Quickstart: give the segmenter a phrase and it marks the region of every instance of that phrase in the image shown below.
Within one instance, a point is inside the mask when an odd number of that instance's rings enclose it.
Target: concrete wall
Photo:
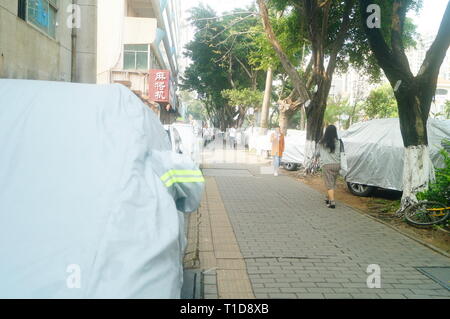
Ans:
[[[75,66],[75,74],[72,78],[73,82],[88,83],[96,83],[97,79],[96,68],[97,70],[97,0],[74,0],[75,3],[80,6],[81,12],[81,24],[79,29],[75,29],[76,40],[75,49],[76,53]]]
[[[17,17],[18,0],[0,0],[0,78],[7,78],[32,79],[62,81],[71,81],[72,77],[72,29],[67,27],[67,21],[70,15],[67,11],[68,6],[72,4],[72,0],[59,0],[59,9],[57,15],[57,24],[55,40],[32,25]],[[78,41],[76,72],[76,78],[78,82],[96,83],[96,0],[78,0],[82,10],[81,18],[82,28],[78,30]]]

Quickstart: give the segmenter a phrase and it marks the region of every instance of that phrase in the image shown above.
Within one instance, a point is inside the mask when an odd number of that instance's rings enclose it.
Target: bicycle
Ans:
[[[307,167],[302,166],[299,170],[298,175],[300,177],[312,176],[316,176],[320,174],[321,171],[319,158],[316,156],[314,156]]]
[[[404,217],[409,224],[416,226],[429,226],[434,225],[441,224],[448,220],[450,216],[450,207],[439,202],[431,201],[420,201],[412,205],[406,209]]]

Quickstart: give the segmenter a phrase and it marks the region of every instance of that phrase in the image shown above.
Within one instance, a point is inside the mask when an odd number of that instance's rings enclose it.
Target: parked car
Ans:
[[[199,130],[194,127],[194,126],[190,124],[180,123],[177,122],[170,125],[177,130],[181,139],[182,150],[183,154],[187,155],[194,161],[198,162],[198,159],[201,147],[202,142],[201,131],[195,132]]]
[[[285,150],[281,159],[281,163],[286,170],[290,171],[294,171],[301,167],[304,161],[304,152],[306,141],[306,131],[297,130],[293,130],[289,129],[285,138]]]
[[[109,298],[180,298],[183,276],[182,260],[186,243],[184,228],[184,213],[192,212],[198,207],[204,182],[198,167],[184,156],[172,152],[167,134],[156,115],[133,92],[121,85],[94,85],[57,82],[0,79],[0,298],[52,299]],[[191,184],[181,182],[183,170],[189,171]]]
[[[169,140],[171,144],[172,151],[179,154],[183,154],[183,148],[182,141],[180,135],[175,127],[171,125],[164,125],[164,130],[165,128],[167,135],[168,133]]]
[[[403,160],[404,148],[400,129],[399,118],[391,119],[379,119],[355,124],[349,128],[349,130],[342,133],[342,139],[344,143],[348,164],[348,173],[346,177],[346,182],[351,193],[358,196],[369,196],[376,188],[380,188],[398,191],[402,191]],[[450,139],[450,120],[443,120],[429,119],[427,124],[430,155],[433,163],[435,167],[443,167],[443,159],[439,152],[443,147],[441,142],[445,139]]]

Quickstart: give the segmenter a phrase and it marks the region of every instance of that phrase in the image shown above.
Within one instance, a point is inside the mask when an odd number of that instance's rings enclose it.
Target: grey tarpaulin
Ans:
[[[402,191],[403,161],[404,147],[400,129],[399,118],[381,119],[358,123],[351,126],[349,130],[341,133],[342,139],[344,141],[349,170],[346,179],[349,182],[379,187],[387,189],[398,190]],[[450,120],[444,120],[428,119],[428,131],[430,155],[433,163],[435,167],[442,167],[443,163],[443,159],[439,152],[442,148],[441,141],[446,138],[450,140]]]
[[[179,187],[183,179],[161,178],[172,170],[197,171],[191,160],[171,155],[168,137],[155,113],[145,106],[138,97],[122,85],[95,85],[23,80],[0,80],[0,298],[179,298],[183,279],[182,261],[185,246],[184,217],[176,208],[192,211],[198,204],[200,194],[190,197],[193,191],[201,192],[201,186],[195,189]],[[199,178],[198,172],[190,172]]]

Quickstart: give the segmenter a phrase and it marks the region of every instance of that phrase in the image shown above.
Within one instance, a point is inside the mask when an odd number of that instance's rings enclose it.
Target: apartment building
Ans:
[[[0,0],[0,78],[35,79],[40,80],[67,81],[89,83],[96,83],[96,46],[97,0]]]
[[[148,105],[158,114],[163,124],[173,123],[179,115],[179,104],[177,94],[179,71],[178,59],[181,52],[181,43],[179,39],[180,29],[180,5],[179,0],[98,0],[98,52],[97,83],[120,83],[129,87]]]
[[[437,84],[436,94],[431,106],[430,116],[438,118],[444,118],[446,101],[450,101],[450,51],[448,51],[443,63],[442,63],[439,74]],[[417,40],[417,44],[415,48],[408,50],[407,55],[409,60],[412,73],[416,75],[420,69],[428,51],[432,44],[435,38],[435,35],[427,34],[419,37]]]

